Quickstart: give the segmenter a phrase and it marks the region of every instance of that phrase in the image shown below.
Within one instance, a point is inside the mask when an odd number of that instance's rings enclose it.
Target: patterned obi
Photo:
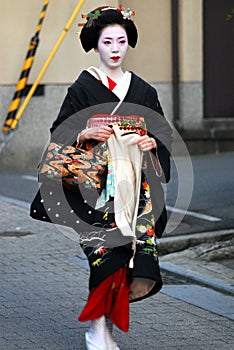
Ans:
[[[114,125],[118,125],[123,134],[132,133],[136,133],[140,135],[141,136],[145,136],[143,135],[147,134],[146,125],[144,118],[137,115],[121,116],[117,115],[103,114],[96,114],[94,115],[88,119],[87,124],[87,128],[96,127],[98,127],[102,125],[112,126]]]

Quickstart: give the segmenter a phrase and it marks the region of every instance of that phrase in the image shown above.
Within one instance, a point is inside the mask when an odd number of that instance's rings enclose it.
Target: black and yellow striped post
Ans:
[[[39,73],[35,81],[29,91],[18,111],[16,113],[15,117],[7,122],[8,118],[7,118],[4,126],[2,129],[3,131],[2,138],[0,134],[0,153],[6,144],[10,139],[20,120],[27,106],[37,87],[39,83],[46,71],[48,67],[68,32],[77,15],[85,1],[86,0],[79,0],[71,16],[65,26],[55,45],[49,55]],[[49,3],[46,0],[45,3]]]
[[[2,128],[3,134],[7,134],[11,131],[11,127],[17,113],[28,79],[30,71],[32,67],[34,61],[35,55],[39,42],[39,35],[49,2],[49,0],[44,0],[43,7],[40,13],[39,19],[34,36],[32,37],[28,47],[27,55],[24,61],[20,76],[15,89],[14,95],[9,107],[7,116],[4,124]]]
[[[64,39],[68,32],[77,15],[85,1],[86,0],[79,0],[79,1],[74,10],[57,41],[54,46],[45,62],[32,86],[29,91],[25,99],[19,109],[17,113],[10,126],[10,130],[8,131],[11,131],[10,135],[11,135],[21,118],[28,104],[36,89],[38,85],[45,73],[48,67],[55,55]]]

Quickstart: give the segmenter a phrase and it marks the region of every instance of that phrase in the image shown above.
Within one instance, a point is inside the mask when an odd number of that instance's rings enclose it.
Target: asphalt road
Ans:
[[[224,153],[226,154],[212,155],[195,156],[190,159],[178,158],[172,160],[172,174],[170,183],[165,187],[166,195],[166,201],[168,210],[169,220],[167,231],[164,235],[171,235],[220,230],[234,227],[234,153]],[[38,187],[36,169],[35,171],[15,172],[0,172],[0,196],[29,203],[31,202]]]
[[[179,204],[179,209],[187,209],[186,214],[181,223],[171,234],[182,233],[202,232],[230,228],[234,228],[234,153],[224,153],[226,154],[197,156],[191,157],[191,161],[193,170],[191,174],[189,170],[189,159],[176,159],[173,163],[171,180],[167,187],[167,204],[176,210]],[[180,168],[180,174],[183,173],[183,178],[179,182],[175,165]],[[186,195],[192,191],[191,200],[187,208]],[[183,189],[180,193],[179,198],[180,200],[178,204],[176,203],[178,191],[178,184]],[[177,214],[180,220],[182,214]],[[193,182],[191,178],[193,175]]]

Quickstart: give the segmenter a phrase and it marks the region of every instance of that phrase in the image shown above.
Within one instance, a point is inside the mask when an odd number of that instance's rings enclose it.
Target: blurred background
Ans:
[[[136,49],[129,49],[124,68],[133,71],[156,88],[165,114],[174,128],[171,181],[165,188],[168,222],[165,232],[159,243],[161,259],[160,264],[166,286],[161,292],[174,299],[159,299],[147,305],[149,312],[142,306],[135,314],[136,324],[132,331],[131,348],[137,350],[144,340],[144,349],[152,349],[157,331],[157,343],[161,349],[205,349],[232,348],[234,343],[231,322],[234,318],[233,296],[234,264],[234,36],[234,0],[86,0],[49,65],[20,119],[12,128],[18,103],[22,107],[31,89],[79,1],[75,0],[0,0],[0,60],[1,64],[0,85],[0,227],[2,280],[1,297],[3,301],[3,310],[1,314],[5,328],[3,348],[12,349],[55,349],[77,349],[74,319],[67,323],[67,312],[74,313],[74,305],[77,301],[77,279],[81,290],[82,300],[87,276],[83,275],[84,259],[79,253],[76,244],[58,233],[58,227],[33,220],[29,215],[30,204],[38,189],[37,168],[42,153],[49,139],[49,129],[56,117],[69,86],[83,70],[92,65],[98,66],[98,56],[93,51],[87,54],[80,48],[78,23],[85,22],[80,16],[99,6],[129,7],[136,12],[134,19],[139,31],[139,39]],[[24,61],[30,47],[38,41],[38,36],[40,40],[35,54]],[[143,315],[145,328],[139,333],[139,315]],[[162,302],[161,306],[152,319],[151,311]],[[147,347],[142,334],[147,334],[147,340],[152,343]],[[204,309],[211,314],[194,309],[194,305]],[[25,76],[33,62],[27,82]],[[19,102],[18,95],[19,90],[23,95]],[[184,301],[186,305],[178,304],[178,299]],[[37,26],[38,21],[44,20],[42,26]],[[40,28],[39,35],[35,38],[35,32]],[[126,339],[120,345],[126,346]]]
[[[234,0],[148,0],[143,2],[139,0],[125,0],[121,1],[109,0],[86,0],[39,84],[22,117],[12,138],[3,148],[0,155],[1,169],[34,169],[38,162],[42,151],[49,136],[49,128],[56,117],[68,86],[75,80],[82,70],[92,65],[98,65],[98,56],[93,52],[87,54],[82,50],[78,37],[80,29],[77,24],[84,21],[81,17],[82,13],[86,14],[95,7],[102,5],[130,7],[136,12],[134,19],[139,31],[139,41],[135,50],[130,49],[124,68],[134,71],[156,87],[165,114],[181,135],[187,146],[190,154],[202,154],[233,151],[234,139],[234,71],[233,67],[234,57],[234,19],[226,20],[234,5]],[[43,3],[42,0],[32,1],[28,0],[14,1],[0,0],[1,9],[0,14],[1,44],[0,57],[1,66],[0,85],[0,123],[4,124],[20,73],[30,39],[33,35]],[[40,41],[26,87],[27,89],[34,82],[78,2],[77,0],[53,0],[49,2],[40,35]],[[29,91],[25,89],[24,96]]]

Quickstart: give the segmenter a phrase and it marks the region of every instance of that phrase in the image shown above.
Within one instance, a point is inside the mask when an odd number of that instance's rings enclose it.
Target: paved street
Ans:
[[[192,174],[189,170],[189,159],[185,158],[176,158],[172,168],[172,176],[167,188],[167,204],[174,208],[173,206],[188,210],[183,218],[182,222],[171,234],[191,233],[196,232],[212,231],[220,229],[234,228],[234,153],[223,153],[216,155],[191,156]],[[190,191],[190,184],[192,184],[192,196],[188,207],[185,207],[186,197]],[[179,169],[182,178],[179,183],[177,169]],[[181,188],[181,192],[177,198],[179,185]],[[177,214],[178,220],[182,214]],[[191,178],[193,175],[193,182]],[[178,203],[175,202],[179,199]]]
[[[88,273],[77,242],[71,239],[71,235],[66,235],[52,225],[35,221],[28,216],[28,209],[0,201],[1,216],[0,221],[0,273],[1,283],[0,298],[1,302],[0,317],[0,346],[1,350],[17,350],[21,349],[30,350],[85,350],[84,333],[88,325],[77,322],[77,317],[85,302],[87,294]],[[233,297],[196,285],[182,284],[178,281],[179,285],[167,283],[159,294],[147,300],[131,306],[131,328],[128,334],[115,330],[114,334],[121,350],[133,350],[182,349],[190,350],[217,349],[231,350],[234,346],[234,308]]]
[[[234,349],[234,311],[233,260],[209,261],[199,258],[200,246],[176,253],[176,248],[181,249],[181,244],[189,247],[193,241],[203,243],[203,251],[209,252],[211,241],[224,241],[230,252],[234,231],[234,219],[233,215],[234,203],[234,169],[233,154],[193,157],[194,184],[192,198],[187,213],[180,224],[171,232],[167,232],[160,243],[163,250],[170,248],[167,255],[161,256],[161,264],[165,286],[159,294],[142,302],[131,305],[131,325],[129,334],[122,333],[116,329],[114,334],[121,350],[140,349],[148,350],[166,349],[202,349]],[[30,218],[28,208],[38,186],[35,171],[22,173],[6,172],[0,173],[0,276],[1,280],[0,297],[0,350],[76,350],[85,350],[84,333],[88,326],[77,321],[77,317],[85,303],[87,295],[88,277],[87,263],[81,252],[74,233],[49,224],[38,222]],[[186,170],[186,160],[178,158],[173,166],[172,180],[167,189],[167,202],[170,216],[170,207],[174,207],[177,198],[178,182],[176,175],[176,166]],[[183,207],[179,207],[173,218],[172,227],[183,215]],[[189,181],[185,176],[184,187],[188,186]]]

